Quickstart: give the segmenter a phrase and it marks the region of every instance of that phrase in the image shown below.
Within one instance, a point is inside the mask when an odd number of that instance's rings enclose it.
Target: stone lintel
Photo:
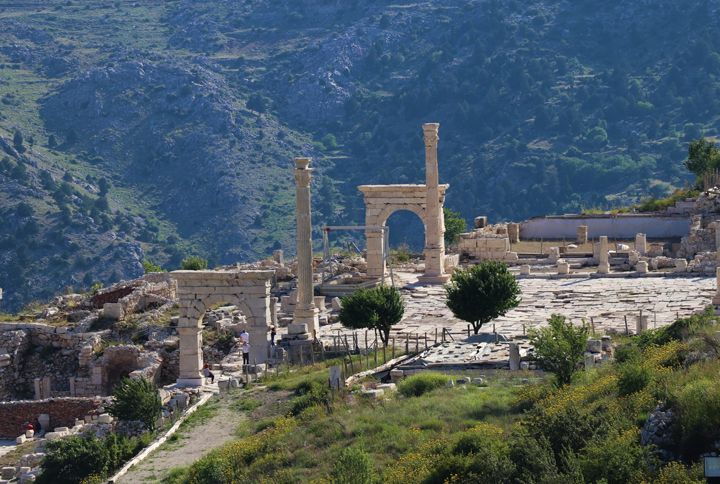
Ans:
[[[213,280],[271,280],[274,274],[273,270],[206,270],[195,271],[187,270],[178,270],[170,273],[172,277],[179,281],[183,281],[187,280],[192,281],[200,279]]]

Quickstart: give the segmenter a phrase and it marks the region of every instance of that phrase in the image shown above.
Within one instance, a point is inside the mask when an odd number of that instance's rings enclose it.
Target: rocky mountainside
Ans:
[[[362,183],[410,183],[423,181],[421,122],[441,122],[441,178],[451,184],[447,204],[467,218],[486,213],[494,220],[625,204],[647,195],[661,195],[691,180],[681,165],[689,139],[717,135],[720,109],[720,0],[569,1],[463,0],[412,2],[305,0],[189,0],[110,2],[97,0],[27,1],[0,3],[0,284],[6,290],[1,310],[13,310],[34,299],[44,299],[67,286],[81,287],[139,275],[143,259],[174,269],[185,254],[198,253],[219,264],[261,257],[277,246],[292,252],[293,225],[292,155],[313,155],[318,170],[313,198],[316,224],[362,222],[363,204],[355,186]],[[420,222],[391,224],[395,240],[421,241]]]

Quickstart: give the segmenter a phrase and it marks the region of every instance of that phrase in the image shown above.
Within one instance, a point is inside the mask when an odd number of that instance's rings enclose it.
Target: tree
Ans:
[[[545,369],[554,373],[559,385],[568,384],[583,358],[588,336],[587,328],[581,327],[576,327],[563,316],[555,314],[550,317],[548,326],[537,330],[530,330],[530,340],[535,349],[535,355],[540,365]]]
[[[154,430],[156,421],[160,415],[162,407],[162,403],[157,389],[153,383],[144,378],[125,378],[116,387],[113,393],[113,402],[108,408],[109,413],[120,420],[131,421],[139,421],[143,423],[148,430]]]
[[[342,298],[342,306],[339,316],[340,321],[345,327],[356,329],[365,328],[378,330],[383,344],[387,345],[392,326],[400,322],[404,313],[404,304],[400,292],[393,287],[383,285],[374,288],[362,289]]]
[[[340,453],[335,462],[331,475],[333,484],[370,484],[375,482],[373,465],[369,455],[364,450],[354,447],[346,447]]]
[[[720,150],[715,143],[701,138],[690,143],[688,150],[688,159],[684,161],[685,167],[699,178],[704,174],[710,171],[720,168]]]
[[[446,291],[447,305],[456,317],[472,324],[475,334],[479,332],[482,325],[506,313],[519,305],[520,287],[515,277],[510,273],[506,264],[495,261],[486,261],[467,269],[455,269],[449,284],[445,286]]]
[[[246,104],[247,108],[260,113],[264,113],[267,109],[267,100],[261,95],[256,93],[251,95],[250,95]]]
[[[19,153],[23,153],[26,149],[24,145],[24,138],[22,132],[19,130],[14,131],[13,142],[14,147]]]
[[[164,271],[161,266],[152,262],[148,260],[144,260],[142,263],[144,271],[144,273],[163,272],[165,272]]]
[[[202,258],[198,256],[190,256],[182,260],[181,266],[183,270],[203,270],[208,268],[208,263],[207,259]]]
[[[459,235],[465,231],[467,227],[466,221],[459,212],[456,212],[448,208],[443,209],[445,224],[445,230],[444,239],[446,244],[453,244],[457,242],[459,238]]]

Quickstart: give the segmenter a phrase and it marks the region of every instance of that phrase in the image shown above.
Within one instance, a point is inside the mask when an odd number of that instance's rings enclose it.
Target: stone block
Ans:
[[[569,263],[562,259],[561,259],[557,261],[557,266],[558,274],[560,274],[565,275],[570,273],[570,267]]]
[[[8,480],[14,479],[16,471],[15,467],[7,466],[5,466],[0,469],[0,475],[3,479]]]
[[[647,261],[638,261],[635,268],[638,273],[648,273],[648,265]]]
[[[380,389],[365,389],[361,390],[361,395],[373,399],[382,399],[384,396],[384,390]]]
[[[386,383],[382,384],[379,384],[375,387],[378,389],[383,390],[386,392],[393,392],[397,391],[397,387],[395,383]]]
[[[522,265],[520,268],[520,274],[523,275],[530,275],[531,273],[531,269],[530,265]]]
[[[46,432],[45,437],[48,441],[52,441],[61,439],[63,436],[63,434],[58,432]]]
[[[107,424],[112,423],[113,419],[111,415],[107,413],[103,413],[98,416],[98,423],[102,423]]]
[[[587,342],[587,351],[593,353],[598,353],[602,352],[602,341],[599,339],[589,339]]]
[[[106,303],[103,305],[102,314],[103,318],[115,321],[123,320],[125,314],[122,305],[119,303]]]
[[[18,436],[16,439],[16,444],[21,444],[25,443],[27,439],[26,435],[23,434],[23,435]]]
[[[675,272],[687,272],[688,263],[686,259],[682,258],[677,258],[679,259],[675,259]]]

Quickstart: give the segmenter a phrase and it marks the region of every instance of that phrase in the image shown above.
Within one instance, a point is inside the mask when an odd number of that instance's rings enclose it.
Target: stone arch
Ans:
[[[268,329],[271,324],[270,309],[270,287],[274,271],[236,271],[173,271],[172,276],[177,280],[180,312],[177,330],[180,336],[180,368],[178,385],[189,386],[197,386],[202,384],[202,319],[207,308],[216,303],[230,302],[239,306],[248,320],[251,347],[250,354],[251,361],[263,363],[267,360]]]
[[[362,185],[357,188],[363,193],[366,207],[366,214],[365,225],[369,227],[377,227],[384,226],[391,215],[399,211],[408,211],[418,215],[425,228],[425,248],[426,260],[428,256],[428,251],[438,247],[444,247],[442,240],[444,236],[444,219],[442,212],[447,185],[439,185],[437,193],[440,210],[440,224],[441,230],[428,231],[427,195],[428,191],[426,185]],[[366,239],[368,276],[382,278],[385,271],[385,264],[383,258],[383,241],[382,234],[376,230],[366,230]]]

